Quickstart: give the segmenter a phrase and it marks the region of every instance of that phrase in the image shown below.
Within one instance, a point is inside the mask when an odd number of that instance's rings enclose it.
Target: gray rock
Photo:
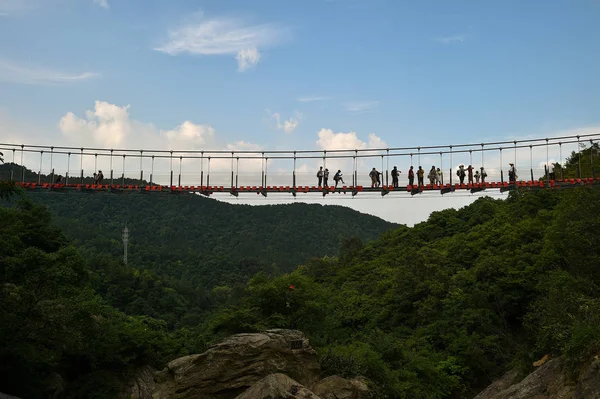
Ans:
[[[573,388],[568,385],[566,378],[563,372],[563,360],[561,357],[550,360],[538,368],[521,381],[506,388],[500,391],[486,390],[479,394],[475,399],[573,399]]]
[[[301,331],[276,329],[254,334],[238,334],[227,338],[211,347],[202,354],[183,357],[170,362],[167,367],[156,375],[156,385],[152,399],[232,399],[268,375],[278,373],[284,373],[305,386],[311,386],[319,380],[320,367],[315,355],[315,351],[311,348],[305,335]],[[299,349],[292,349],[292,343],[299,344]]]
[[[494,395],[509,388],[510,386],[519,382],[519,374],[517,370],[511,370],[503,375],[501,378],[495,381],[484,390],[477,395],[474,399],[489,399]]]
[[[577,399],[600,398],[600,360],[597,355],[596,357],[591,363],[582,373],[575,388],[574,398]]]
[[[336,376],[331,376],[322,380],[313,388],[313,392],[322,399],[368,399],[370,392],[368,386],[362,379],[355,379],[349,380]]]
[[[283,374],[278,373],[269,375],[256,383],[250,388],[240,395],[234,399],[322,399],[296,381]]]
[[[146,366],[137,370],[133,377],[126,386],[125,392],[119,395],[119,399],[152,399],[152,394],[156,385],[154,380],[155,370],[150,366]]]

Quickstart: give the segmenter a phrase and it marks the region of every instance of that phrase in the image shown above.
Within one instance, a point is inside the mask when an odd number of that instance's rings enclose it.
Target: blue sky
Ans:
[[[369,147],[369,134],[374,132],[378,141],[393,146],[439,144],[501,139],[508,137],[536,136],[600,126],[600,23],[600,2],[596,0],[467,1],[325,0],[0,0],[0,135],[3,140],[26,139],[44,144],[63,143],[115,144],[123,134],[124,145],[140,144],[133,130],[148,129],[148,135],[169,132],[179,141],[156,141],[156,145],[185,144],[185,138],[194,137],[193,147],[234,145],[238,148],[319,148],[360,140]],[[356,131],[356,136],[336,136],[340,140],[318,141],[320,129],[331,129],[332,136]],[[189,121],[187,136],[182,125]]]

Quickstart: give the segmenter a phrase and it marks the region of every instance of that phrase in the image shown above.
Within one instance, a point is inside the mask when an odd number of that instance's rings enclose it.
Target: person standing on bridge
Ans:
[[[345,183],[343,180],[341,170],[338,170],[335,174],[334,176],[335,186],[337,188],[339,182],[341,181],[342,184],[346,184]]]
[[[471,164],[467,167],[468,177],[468,183],[473,184],[473,171],[474,169]]]
[[[391,174],[393,182],[393,187],[397,188],[398,186],[399,171],[398,171],[396,166],[394,166],[391,172]]]
[[[478,171],[476,171],[474,175],[475,179],[475,182],[478,184],[480,180],[480,172]]]
[[[378,178],[379,172],[375,169],[377,168],[372,168],[372,170],[369,174],[369,176],[371,179],[372,185],[371,183],[371,188],[378,187]]]
[[[428,179],[429,179],[431,185],[434,185],[436,180],[437,172],[435,166],[432,166],[428,175]]]
[[[414,185],[414,168],[411,164],[408,174],[409,184],[410,186]]]
[[[425,185],[424,184],[424,171],[420,165],[419,168],[417,172],[418,181],[418,185],[421,186]]]
[[[458,166],[460,167],[459,168],[457,172],[457,176],[459,177],[461,186],[463,183],[464,185],[464,180],[466,173],[465,175],[464,165],[462,164]]]
[[[327,188],[328,186],[328,184],[329,170],[326,168],[323,175],[323,187]]]
[[[516,180],[518,176],[516,174],[516,169],[513,163],[509,163],[510,167],[508,174],[509,174],[509,183],[512,184],[516,183]]]
[[[443,179],[442,172],[440,168],[437,168],[436,175],[436,184],[443,184]]]
[[[481,167],[480,168],[481,184],[485,183],[485,179],[487,176],[487,174],[483,166]]]
[[[316,175],[318,178],[318,187],[320,187],[322,186],[322,182],[324,173],[323,171],[323,168],[322,165]]]
[[[99,170],[97,175],[96,176],[95,183],[99,185],[101,185],[103,181],[103,174],[101,170]]]

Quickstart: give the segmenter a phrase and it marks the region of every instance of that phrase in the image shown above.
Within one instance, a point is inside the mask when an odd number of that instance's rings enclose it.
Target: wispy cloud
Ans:
[[[304,97],[301,97],[297,99],[297,101],[304,102],[323,101],[331,99],[329,98],[331,97],[319,96],[308,96]]]
[[[31,10],[34,6],[33,0],[0,0],[0,16],[8,16],[25,12]]]
[[[110,6],[108,2],[108,0],[93,0],[93,3],[98,5],[103,8],[108,9],[110,8]]]
[[[362,101],[360,102],[347,102],[343,104],[345,109],[350,112],[361,112],[373,110],[379,106],[379,101]]]
[[[256,48],[251,48],[249,49],[241,50],[237,53],[236,58],[238,62],[238,71],[244,71],[251,67],[257,65],[261,58],[261,55]]]
[[[13,61],[0,59],[0,80],[14,83],[29,84],[57,84],[81,81],[93,78],[100,75],[94,72],[86,72],[74,74],[45,68],[39,66],[17,63]]]
[[[459,42],[464,42],[466,39],[466,35],[462,34],[456,34],[458,35],[447,36],[435,38],[434,40],[441,43],[446,44],[454,43]]]
[[[273,113],[272,118],[276,120],[277,126],[276,124],[277,129],[281,129],[288,133],[292,133],[296,129],[300,122],[303,116],[300,112],[296,112],[294,116],[288,119],[281,123],[281,117],[279,113]]]
[[[278,45],[289,37],[289,31],[273,24],[246,25],[241,19],[227,18],[202,19],[199,23],[186,24],[168,32],[168,39],[165,44],[154,49],[172,55],[178,55],[184,53],[204,55],[235,55],[239,71],[244,71],[260,62],[262,50]]]

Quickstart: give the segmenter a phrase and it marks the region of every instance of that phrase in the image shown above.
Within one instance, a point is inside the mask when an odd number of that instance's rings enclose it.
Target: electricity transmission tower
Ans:
[[[125,226],[122,236],[123,244],[123,249],[124,251],[123,256],[124,264],[127,265],[127,255],[128,245],[129,235],[129,231],[127,226]]]

